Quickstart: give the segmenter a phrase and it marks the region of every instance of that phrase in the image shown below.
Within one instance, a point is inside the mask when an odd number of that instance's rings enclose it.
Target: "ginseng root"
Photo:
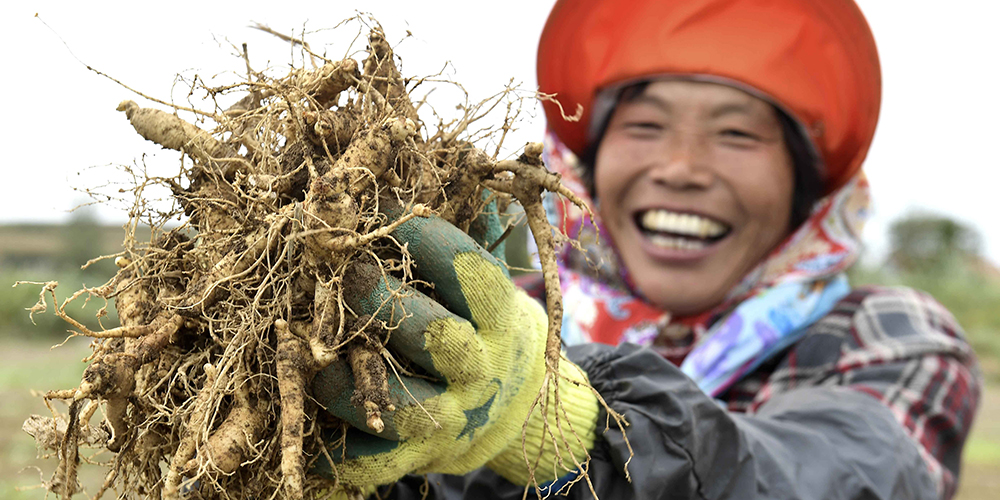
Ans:
[[[395,406],[391,403],[388,386],[388,374],[383,360],[380,354],[382,346],[379,339],[385,335],[379,322],[366,315],[359,318],[357,324],[370,326],[347,347],[347,358],[354,376],[355,390],[351,400],[352,404],[365,410],[367,427],[380,434],[385,427],[381,417],[381,411],[395,411]]]
[[[505,116],[502,130],[474,124],[494,109],[510,109],[519,99],[512,88],[478,104],[461,103],[464,115],[450,122],[438,116],[436,128],[421,120],[427,96],[410,98],[419,83],[400,74],[397,55],[378,26],[369,33],[365,59],[328,60],[312,52],[305,40],[282,36],[317,64],[280,75],[253,70],[244,45],[245,79],[209,88],[197,77],[191,95],[208,95],[209,112],[178,106],[165,112],[126,100],[119,105],[138,135],[183,156],[175,176],[150,177],[129,169],[134,186],[122,190],[130,208],[117,274],[102,286],[78,291],[54,309],[78,334],[93,337],[93,352],[78,389],[49,392],[49,397],[71,399],[76,412],[86,399],[104,405],[110,437],[89,430],[85,436],[74,414],[59,446],[60,461],[50,489],[68,499],[76,490],[77,445],[96,439],[115,455],[98,496],[113,489],[173,500],[189,487],[201,498],[320,498],[339,485],[309,472],[309,463],[331,450],[323,438],[344,428],[310,401],[311,379],[320,370],[336,360],[349,364],[356,385],[350,402],[365,412],[367,426],[376,433],[384,432],[386,412],[396,411],[389,394],[386,359],[403,359],[387,344],[390,327],[348,308],[343,293],[351,264],[362,258],[406,285],[421,287],[409,250],[392,236],[394,230],[414,217],[438,215],[464,231],[479,234],[478,214],[519,201],[540,252],[549,319],[545,358],[549,380],[557,384],[562,306],[555,257],[557,238],[545,217],[540,198],[548,190],[584,207],[540,162],[541,144],[529,144],[517,159],[500,161],[476,146],[485,142],[502,143],[515,116]],[[92,331],[66,313],[66,305],[79,297],[113,300],[122,326]],[[172,198],[166,207],[148,198],[151,186],[163,187]],[[31,313],[43,312],[48,295],[55,301],[55,282],[49,282]],[[180,118],[186,112],[198,117],[197,125]]]
[[[304,408],[306,395],[306,385],[316,372],[316,365],[304,340],[292,333],[287,322],[279,318],[274,324],[278,344],[276,357],[278,384],[281,406],[281,468],[287,499],[302,499],[305,480],[303,444],[303,430],[305,418]]]

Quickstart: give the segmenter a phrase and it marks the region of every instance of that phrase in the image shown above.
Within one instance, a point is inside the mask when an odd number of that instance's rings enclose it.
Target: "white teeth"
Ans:
[[[726,226],[707,218],[691,214],[682,214],[665,210],[650,210],[643,213],[641,220],[642,227],[649,231],[670,233],[701,238],[710,238],[719,236],[726,232]]]
[[[652,234],[647,237],[655,245],[664,248],[676,250],[686,250],[691,251],[700,250],[706,247],[707,243],[703,241],[684,238],[666,236],[658,234]]]

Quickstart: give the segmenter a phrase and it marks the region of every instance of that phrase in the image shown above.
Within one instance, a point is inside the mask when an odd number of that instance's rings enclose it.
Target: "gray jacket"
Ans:
[[[978,398],[980,381],[974,359],[949,313],[927,297],[908,290],[878,289],[850,295],[770,368],[769,378],[781,380],[764,402],[748,413],[730,412],[703,392],[675,366],[650,349],[629,345],[615,347],[592,344],[568,348],[567,356],[587,372],[593,385],[615,411],[624,414],[630,425],[627,432],[634,454],[628,468],[632,481],[627,481],[622,469],[630,453],[616,427],[601,435],[592,451],[590,478],[601,499],[936,499],[953,495],[958,469],[958,459]],[[430,475],[409,477],[381,491],[383,499],[523,498],[524,487],[510,483],[485,468],[463,476]],[[916,392],[929,398],[922,403],[899,404],[897,392]],[[569,491],[569,498],[591,498],[586,484],[577,484]],[[934,432],[919,429],[911,414],[936,422]],[[951,373],[948,384],[940,374]]]

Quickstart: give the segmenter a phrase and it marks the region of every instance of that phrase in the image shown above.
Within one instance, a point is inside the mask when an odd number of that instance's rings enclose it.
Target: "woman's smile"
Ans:
[[[700,258],[718,246],[731,230],[727,224],[702,214],[663,208],[654,208],[637,211],[634,219],[637,229],[641,234],[651,254],[658,255],[665,260],[679,260]]]

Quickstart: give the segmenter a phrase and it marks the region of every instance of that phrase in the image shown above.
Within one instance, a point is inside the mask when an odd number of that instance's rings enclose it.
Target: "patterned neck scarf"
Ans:
[[[805,333],[805,328],[828,313],[850,290],[844,272],[861,253],[860,231],[868,215],[869,195],[867,180],[860,174],[841,189],[817,203],[810,217],[737,285],[720,305],[696,316],[675,317],[644,300],[634,287],[598,218],[593,224],[582,210],[550,194],[544,200],[549,219],[578,244],[578,249],[567,246],[560,253],[560,272],[565,310],[562,335],[568,345],[597,341],[612,345],[629,342],[652,347],[676,364],[708,394],[717,397],[765,361],[794,343]],[[581,181],[575,156],[550,134],[546,139],[545,162],[550,170],[562,174],[565,185],[589,203],[587,191]]]

